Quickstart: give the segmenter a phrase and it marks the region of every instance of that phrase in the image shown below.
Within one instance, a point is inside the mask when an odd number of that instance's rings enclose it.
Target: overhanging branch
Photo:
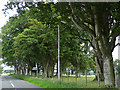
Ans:
[[[114,48],[117,46],[120,46],[120,43],[117,43]]]
[[[116,37],[119,36],[120,32],[119,30],[114,31],[116,30],[114,30],[111,35],[112,38],[110,43],[111,47],[111,51],[112,53],[117,44],[115,46]]]
[[[84,41],[88,41],[93,48],[94,49],[95,49],[94,45],[92,43],[89,39],[85,39],[80,37],[80,39]]]
[[[74,19],[72,15],[71,18],[71,19],[74,24],[75,24],[78,29],[86,31],[90,34],[94,36],[95,36],[94,32],[87,26],[84,24],[81,25],[81,26],[77,24],[77,23]]]
[[[77,16],[75,15],[72,15],[71,18],[72,22],[75,24],[78,29],[86,31],[93,36],[95,36],[94,31],[90,28],[88,28],[90,27],[85,24],[83,23],[82,22],[85,22],[85,18],[84,17],[80,18],[83,20],[79,20],[81,19]],[[70,4],[71,11],[72,9],[72,14],[74,14],[74,10],[71,4],[72,3],[68,3]],[[81,22],[79,25],[76,21],[76,19],[80,21],[78,22]],[[89,23],[90,23],[90,22],[89,21]]]

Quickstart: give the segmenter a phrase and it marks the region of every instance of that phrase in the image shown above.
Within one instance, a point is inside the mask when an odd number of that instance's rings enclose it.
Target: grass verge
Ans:
[[[57,79],[57,77],[53,78],[43,78],[45,79],[41,78],[38,78],[29,76],[17,75],[10,75],[8,76],[12,76],[18,78],[19,78],[32,83],[43,88],[104,88],[104,82],[100,82],[100,87],[98,87],[98,82],[97,81],[93,81],[94,77],[93,76],[89,76],[87,80],[87,85],[86,87],[85,81],[85,77],[84,76],[80,78],[77,79],[77,83],[76,80],[74,77],[69,77],[69,80],[65,75],[61,81],[60,83]]]

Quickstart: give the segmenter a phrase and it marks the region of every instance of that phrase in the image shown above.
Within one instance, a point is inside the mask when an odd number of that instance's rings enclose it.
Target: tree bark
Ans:
[[[81,72],[79,70],[79,74],[78,77],[81,78]]]
[[[75,77],[78,78],[78,71],[76,69]]]
[[[39,77],[38,71],[39,69],[38,68],[38,64],[36,62],[36,69],[37,67],[36,73],[36,77]]]
[[[105,86],[108,87],[114,87],[115,85],[115,78],[114,74],[113,61],[111,49],[111,45],[108,44],[110,44],[108,40],[108,37],[105,36],[109,33],[104,33],[104,30],[105,32],[107,28],[108,30],[108,26],[106,21],[105,21],[108,16],[102,11],[106,8],[103,7],[99,12],[99,10],[102,5],[101,3],[99,7],[97,6],[94,7],[94,12],[95,10],[94,14],[95,13],[94,17],[95,23],[95,31],[96,35],[94,36],[95,38],[96,43],[97,41],[97,47],[99,47],[99,50],[97,50],[97,53],[100,49],[100,53],[101,52],[104,64],[103,63],[104,71],[104,76]],[[103,24],[105,24],[104,28],[103,25]]]
[[[105,85],[107,87],[114,87],[115,85],[115,77],[113,65],[113,61],[112,57],[108,56],[110,57],[105,57],[104,60],[104,71]]]
[[[86,87],[87,85],[87,70],[85,70],[85,77]]]
[[[102,64],[104,63],[99,63],[99,60],[98,59],[100,58],[96,57],[95,56],[96,68],[96,75],[95,79],[98,80],[98,75],[99,73],[99,77],[100,81],[104,81],[103,66]]]
[[[44,70],[44,74],[43,74],[46,79],[47,77],[47,67],[45,65]]]

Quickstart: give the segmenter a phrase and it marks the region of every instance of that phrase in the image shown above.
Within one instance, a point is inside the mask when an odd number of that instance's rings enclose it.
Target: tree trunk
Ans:
[[[18,74],[18,66],[16,65],[14,65],[15,70],[15,74]]]
[[[17,68],[15,66],[15,74],[17,74]]]
[[[103,63],[100,63],[100,60],[98,59],[98,57],[95,57],[95,62],[96,62],[96,76],[94,80],[98,80],[98,74],[99,74],[99,79],[100,79],[100,81],[104,81],[104,75],[103,75],[103,65],[102,65]],[[99,73],[98,72],[99,72]]]
[[[85,77],[86,87],[87,85],[87,70],[85,70]]]
[[[43,74],[46,79],[47,76],[47,67],[44,67],[44,74]]]
[[[23,74],[24,76],[26,71],[24,65],[23,67]]]
[[[114,72],[113,63],[112,57],[105,57],[104,60],[104,71],[105,85],[107,87],[114,87],[115,85],[115,76]]]
[[[47,77],[50,78],[51,78],[51,68],[50,65],[47,69],[48,73]]]
[[[76,69],[75,77],[78,78],[78,71]]]
[[[81,72],[79,72],[78,77],[81,78]]]
[[[28,68],[27,67],[28,73],[27,75],[29,76],[30,69]]]
[[[60,73],[61,71],[60,75],[62,82],[63,80],[63,69],[64,68],[60,67]],[[62,66],[62,65],[61,64],[61,66]]]
[[[104,76],[105,86],[108,87],[114,87],[115,85],[115,77],[114,73],[113,62],[111,46],[109,42],[108,37],[105,36],[109,34],[106,32],[107,33],[103,33],[107,30],[105,29],[108,29],[108,22],[106,22],[106,19],[108,19],[108,16],[102,11],[106,8],[103,7],[99,12],[99,9],[104,5],[102,4],[98,5],[100,6],[94,6],[94,11],[95,15],[94,13],[95,27],[95,33],[96,35],[92,37],[95,37],[95,41],[97,45],[98,49],[97,47],[97,53],[101,52],[103,61],[104,65],[103,63],[104,72]],[[104,26],[102,25],[105,24]]]
[[[71,75],[73,75],[73,70],[71,70]]]
[[[32,74],[32,68],[29,64],[28,66],[29,72],[29,76],[33,75]]]
[[[28,68],[26,66],[25,71],[25,75],[28,75]]]
[[[18,74],[20,74],[20,67],[18,65]]]
[[[54,66],[56,65],[53,65],[52,68],[51,76],[54,77]]]
[[[98,87],[100,87],[100,79],[99,74],[100,76],[99,71],[97,76],[98,78]]]
[[[78,78],[79,71],[80,71],[79,65],[77,62],[76,71],[76,78]],[[78,60],[76,61],[78,62]]]
[[[38,70],[38,64],[36,62],[36,69],[37,67],[36,73],[36,77],[39,77]]]

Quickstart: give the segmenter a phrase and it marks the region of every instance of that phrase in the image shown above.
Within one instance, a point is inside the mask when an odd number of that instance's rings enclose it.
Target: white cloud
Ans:
[[[3,9],[6,7],[3,5],[7,4],[7,0],[2,0],[2,2],[0,2],[0,27],[2,27],[6,22],[7,18],[5,18],[5,16],[2,10]]]
[[[9,14],[7,14],[6,18],[5,15],[3,11],[1,10],[4,9],[6,4],[8,3],[6,2],[10,0],[2,0],[2,2],[0,2],[0,28],[6,24],[6,21],[8,21],[10,16],[14,16],[12,15],[17,14],[16,9],[12,10],[8,10]]]

